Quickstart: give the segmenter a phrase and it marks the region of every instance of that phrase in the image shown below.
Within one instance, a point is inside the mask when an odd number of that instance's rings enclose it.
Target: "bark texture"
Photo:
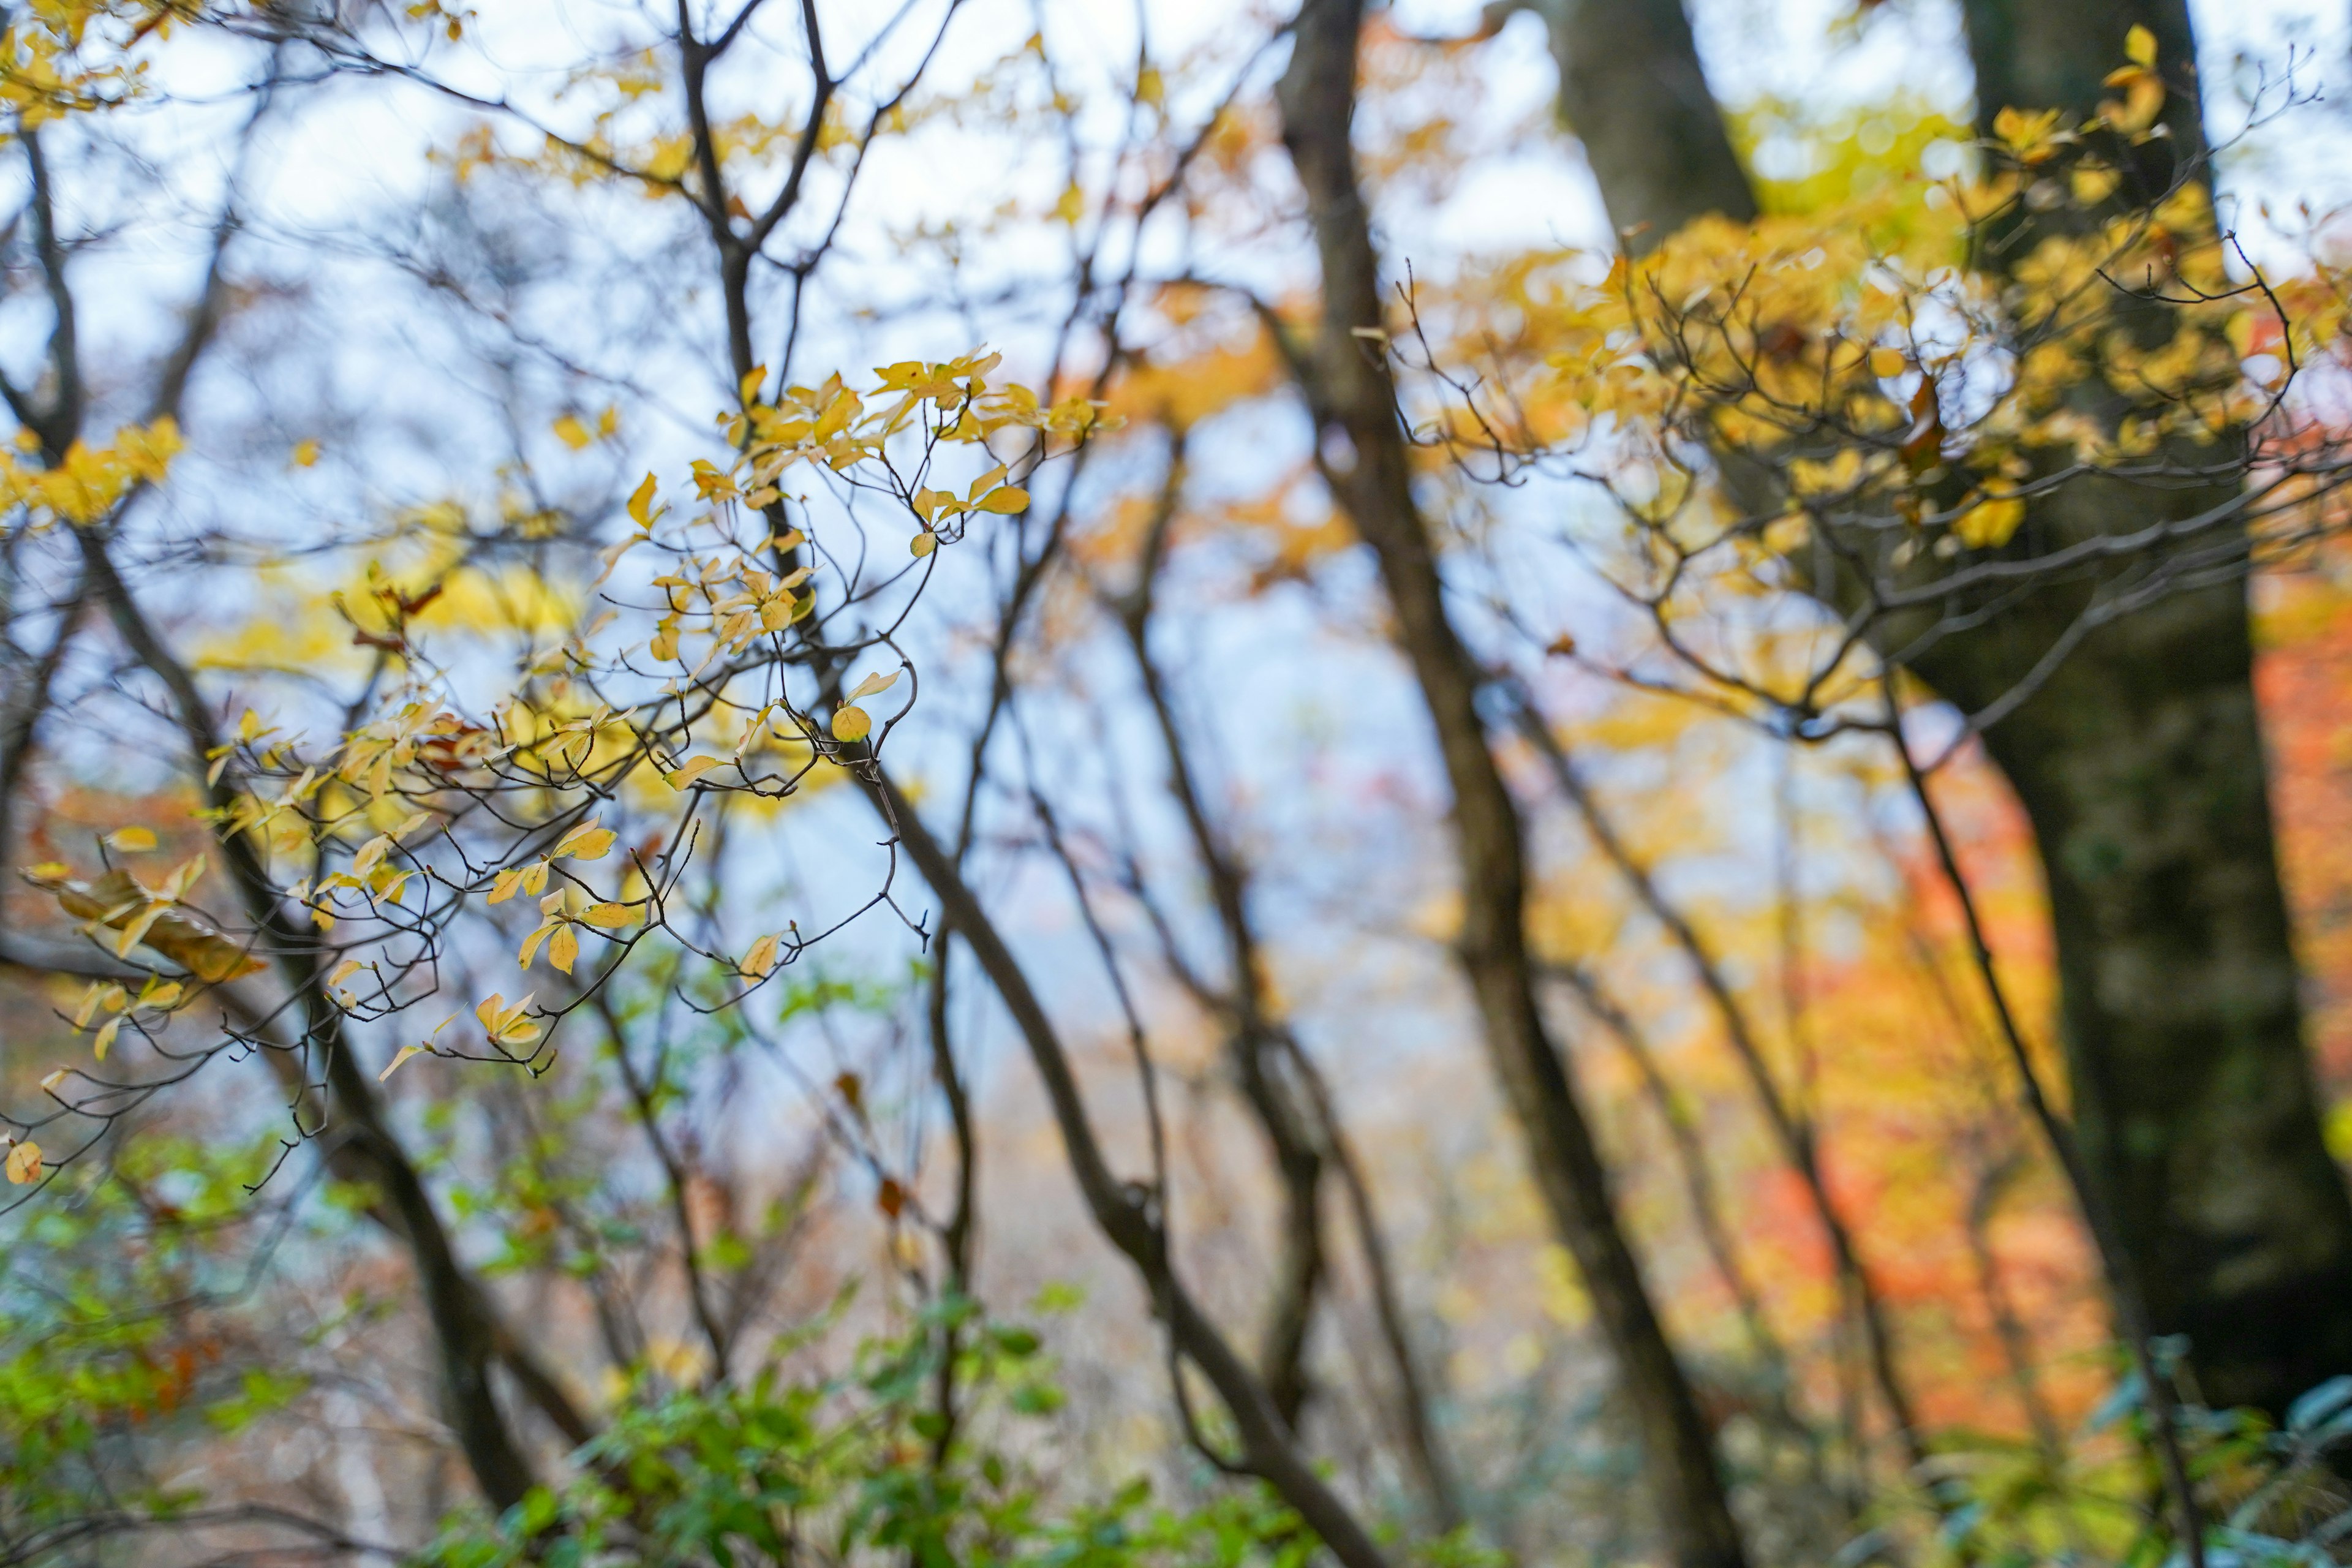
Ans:
[[[1465,913],[1457,950],[1477,1008],[1486,1050],[1525,1138],[1532,1173],[1555,1228],[1580,1268],[1636,1424],[1665,1542],[1676,1568],[1733,1568],[1745,1555],[1691,1388],[1669,1344],[1614,1211],[1607,1173],[1538,1006],[1524,930],[1527,872],[1522,823],[1493,755],[1476,700],[1483,678],[1447,616],[1433,542],[1412,500],[1407,455],[1383,351],[1356,334],[1381,328],[1379,269],[1350,147],[1360,0],[1307,0],[1294,31],[1294,54],[1277,91],[1285,141],[1304,189],[1322,269],[1324,313],[1316,341],[1296,353],[1301,383],[1322,438],[1327,477],[1360,533],[1373,549],[1395,615],[1397,638],[1425,697],[1450,784]]]

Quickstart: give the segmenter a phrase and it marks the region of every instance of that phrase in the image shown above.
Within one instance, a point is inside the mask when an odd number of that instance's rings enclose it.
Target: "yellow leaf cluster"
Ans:
[[[136,487],[161,482],[183,442],[175,421],[166,416],[147,426],[127,426],[118,430],[112,446],[94,447],[78,440],[52,467],[29,466],[0,449],[0,507],[26,509],[37,530],[60,520],[77,526],[89,526],[106,519]]]
[[[64,912],[86,922],[93,933],[100,928],[112,933],[108,943],[120,957],[143,944],[205,983],[218,983],[257,972],[264,963],[179,904],[180,900],[202,874],[205,863],[200,856],[175,869],[159,889],[150,889],[121,867],[91,881],[72,879],[63,867],[47,864],[27,868],[22,873],[27,882],[52,894]]]

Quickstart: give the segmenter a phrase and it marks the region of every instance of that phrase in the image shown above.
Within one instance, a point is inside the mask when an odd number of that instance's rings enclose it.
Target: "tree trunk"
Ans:
[[[2051,897],[2066,1050],[2082,1151],[2113,1214],[2157,1332],[2188,1334],[2203,1397],[2279,1413],[2321,1376],[2352,1369],[2352,1199],[2326,1148],[2302,1029],[2296,973],[2273,839],[2242,584],[2200,588],[2122,618],[2086,637],[2042,690],[1984,735],[2032,823]],[[2194,40],[2185,0],[1965,0],[1982,132],[2003,106],[2064,109],[2072,121],[2094,115],[2133,24],[2148,27],[2173,92],[2163,111],[2168,136],[2135,148],[2105,148],[2128,175],[2118,200],[2146,199],[2205,147],[2193,81]],[[1709,208],[1739,215],[1719,185],[1730,146],[1713,106],[1694,113],[1673,90],[1591,88],[1595,68],[1563,66],[1564,113],[1591,134],[1675,151],[1697,197],[1661,189],[1655,174],[1597,151],[1591,160],[1616,222],[1658,228]],[[2051,591],[1909,661],[1940,695],[1973,712],[1997,700],[2060,637],[2082,601]],[[1631,53],[1641,83],[1681,82],[1699,67],[1656,58],[1688,45],[1688,32],[1649,20],[1668,0],[1539,0],[1559,53],[1605,68]],[[2155,489],[2099,481],[2071,485],[2037,510],[2020,537],[2048,542],[2145,525],[2156,512],[2182,517],[2224,498],[2214,489]]]
[[[1713,213],[1745,222],[1758,215],[1754,196],[1705,79],[1682,0],[1523,0],[1545,22],[1559,71],[1560,116],[1577,135],[1628,251],[1639,255],[1696,218]]]
[[[2077,1141],[2110,1212],[2156,1332],[2189,1335],[2200,1394],[2214,1405],[2254,1405],[2277,1416],[2305,1388],[2352,1367],[2352,1201],[2326,1148],[2302,1036],[2297,975],[2275,860],[2242,584],[2231,581],[2165,600],[2094,632],[2035,696],[1984,736],[2032,820],[2048,886],[2058,954],[2063,1027]],[[2057,616],[2019,615],[2004,660],[1981,631],[1919,666],[1948,697],[1972,707],[1997,696]]]
[[[1355,334],[1381,329],[1380,278],[1349,142],[1361,0],[1307,0],[1294,31],[1294,52],[1278,90],[1284,138],[1305,190],[1321,265],[1324,310],[1317,341],[1299,354],[1300,379],[1321,437],[1328,479],[1362,538],[1373,548],[1396,616],[1398,639],[1424,694],[1452,789],[1465,916],[1457,950],[1474,994],[1487,1052],[1524,1135],[1536,1184],[1560,1238],[1578,1263],[1635,1421],[1668,1552],[1677,1568],[1738,1568],[1745,1557],[1702,1419],[1615,1215],[1606,1171],[1538,1005],[1524,931],[1527,870],[1521,822],[1492,753],[1476,700],[1482,677],[1447,617],[1433,543],[1412,497],[1407,454],[1383,350]]]
[[[2277,866],[2243,584],[2231,581],[2178,595],[2091,634],[2042,690],[1985,736],[2032,820],[2050,892],[2060,970],[2063,1025],[2080,1143],[2116,1225],[2156,1332],[2189,1335],[2201,1395],[2217,1405],[2252,1405],[2276,1415],[2324,1376],[2352,1370],[2352,1197],[2326,1149],[2304,1039],[2297,970]],[[2206,153],[2186,0],[1967,0],[1981,129],[2006,105],[2093,114],[2133,24],[2150,30],[2168,85],[2164,137],[2117,157],[2147,199]],[[2106,484],[2054,496],[2061,536],[2119,531],[2225,500],[2214,488],[2171,494]],[[1961,642],[1941,664],[2003,667],[2056,634],[2027,616],[2007,649]],[[1976,702],[1987,671],[1921,667],[1958,701]]]

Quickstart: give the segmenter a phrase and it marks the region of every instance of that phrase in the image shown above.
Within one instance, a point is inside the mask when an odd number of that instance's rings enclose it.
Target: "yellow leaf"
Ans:
[[[918,559],[929,556],[934,552],[937,544],[936,535],[927,531],[913,537],[909,544],[910,554]]]
[[[504,1005],[502,995],[496,994],[477,1006],[476,1015],[493,1044],[527,1044],[537,1039],[541,1033],[539,1026],[525,1017],[536,993],[528,994],[510,1006]]]
[[[1026,509],[1030,503],[1030,493],[1019,486],[1005,486],[991,493],[975,503],[978,510],[1003,514],[1015,513]]]
[[[183,985],[177,981],[161,981],[159,977],[151,980],[142,992],[138,999],[138,1005],[159,1011],[168,1009],[177,1002],[183,994]]]
[[[873,727],[870,716],[855,705],[845,705],[836,710],[830,722],[831,732],[836,740],[845,743],[854,743],[866,738]]]
[[[206,858],[199,853],[179,866],[164,879],[160,891],[168,901],[178,902],[186,893],[203,875],[207,864]]]
[[[648,472],[627,503],[627,514],[641,528],[649,530],[652,523],[652,505],[656,490],[656,483],[654,474]]]
[[[486,902],[495,904],[509,900],[520,889],[524,873],[523,868],[509,868],[499,871]]]
[[[1870,374],[1880,379],[1891,379],[1903,374],[1907,367],[1907,361],[1900,350],[1888,346],[1881,346],[1871,349],[1868,358]]]
[[[42,1153],[38,1143],[27,1141],[11,1147],[5,1161],[6,1179],[13,1184],[27,1184],[39,1180],[43,1171]]]
[[[318,440],[306,438],[296,445],[291,451],[291,462],[294,467],[307,468],[315,465],[320,456],[320,447]]]
[[[157,847],[157,839],[152,831],[143,826],[132,826],[121,828],[106,835],[102,841],[111,848],[123,852],[137,852],[152,850]]]
[[[1953,522],[1953,532],[1970,549],[1997,549],[2007,542],[2022,521],[2027,509],[2022,498],[2010,496],[1982,499]]]
[[[1993,128],[1996,135],[2025,163],[2037,163],[2047,160],[2056,150],[2051,142],[2062,117],[2061,110],[2052,110],[2031,113],[2007,106],[1997,113]]]
[[[93,981],[87,989],[73,1019],[76,1029],[85,1028],[101,1006],[119,1012],[127,1002],[127,994],[119,984]]]
[[[39,1080],[39,1087],[46,1092],[55,1096],[59,1086],[69,1075],[69,1069],[61,1067],[54,1069]]]
[[[98,1032],[93,1043],[94,1058],[99,1061],[103,1062],[124,1021],[123,1016],[119,1016],[110,1021]]]
[[[543,922],[529,935],[520,950],[519,967],[529,969],[541,946],[553,934],[561,929],[561,921],[550,920]]]
[[[775,968],[781,933],[770,933],[758,938],[744,955],[739,966],[744,973],[756,979],[766,977]]]
[[[2119,173],[2112,167],[2085,162],[2075,165],[2069,175],[2074,199],[2083,206],[2095,206],[2106,200],[2114,192],[2120,182]]]
[[[142,942],[167,911],[170,906],[161,903],[151,903],[130,919],[129,922],[121,928],[121,934],[114,942],[116,956],[125,958]]]
[[[852,690],[847,694],[847,700],[853,702],[885,690],[894,684],[900,672],[894,670],[886,674],[878,672],[867,676]]]
[[[567,447],[575,451],[584,449],[592,444],[595,437],[576,415],[567,412],[552,422],[551,430]]]
[[[600,928],[614,929],[633,923],[639,917],[634,906],[617,902],[601,902],[590,907],[582,917],[587,923]]]
[[[433,1047],[428,1044],[405,1044],[379,1075],[379,1083],[388,1079],[392,1073],[416,1054],[433,1054]]]
[[[595,860],[608,853],[617,837],[613,830],[602,828],[593,817],[589,822],[577,826],[564,836],[551,853],[551,858],[567,857],[582,860]]]
[[[710,756],[699,756],[688,759],[671,772],[664,775],[666,781],[673,790],[682,792],[688,788],[706,773],[719,765],[725,759]]]
[[[380,835],[367,841],[354,855],[351,873],[353,877],[365,878],[381,863],[392,846],[390,837]]]
[[[577,936],[572,927],[567,923],[556,931],[548,946],[550,962],[559,970],[567,974],[571,973],[578,954],[579,947]]]
[[[118,929],[128,921],[137,928],[119,949],[125,953],[142,942],[208,984],[251,974],[265,963],[196,918],[152,900],[126,869],[116,868],[92,882],[69,880],[63,865],[34,865],[24,872],[25,880],[57,896],[57,905],[68,915]]]
[[[2152,32],[2145,26],[2134,25],[2127,30],[2125,46],[2126,58],[2144,69],[2153,69],[2158,57],[2158,43]]]
[[[524,868],[520,883],[521,891],[527,895],[536,897],[544,889],[549,873],[548,861],[541,860]]]

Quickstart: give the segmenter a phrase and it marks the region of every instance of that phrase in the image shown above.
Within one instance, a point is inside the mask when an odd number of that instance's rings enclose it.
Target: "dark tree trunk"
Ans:
[[[1524,0],[1546,25],[1559,75],[1560,114],[1583,146],[1610,215],[1630,250],[1638,255],[1695,219],[1711,213],[1743,221],[1756,216],[1755,198],[1705,79],[1682,0]]]
[[[2117,1228],[2155,1332],[2186,1334],[2204,1398],[2281,1414],[2297,1394],[2326,1376],[2352,1370],[2352,1197],[2326,1149],[2304,1037],[2297,970],[2277,866],[2243,584],[2229,581],[2174,596],[2091,633],[2044,688],[1984,737],[2032,818],[2049,889],[2059,962],[2063,1033],[2080,1143]],[[2140,185],[2137,200],[2159,192],[2204,151],[2186,0],[1967,0],[1981,128],[2005,105],[2094,114],[2132,24],[2149,28],[2168,84],[2165,137],[2137,149],[2105,148]],[[2060,634],[2063,600],[1957,640],[1918,662],[1921,673],[1963,707],[1981,707]],[[2069,488],[2028,525],[2055,541],[2141,527],[2158,515],[2184,516],[2228,499],[2220,487],[2161,490],[2104,483]],[[2172,324],[2158,312],[2147,335],[2169,337]]]
[[[1524,930],[1527,870],[1522,823],[1493,755],[1476,700],[1483,677],[1448,619],[1434,545],[1412,495],[1407,450],[1382,348],[1357,334],[1379,331],[1383,319],[1378,264],[1350,145],[1361,0],[1307,0],[1294,31],[1293,57],[1278,89],[1285,142],[1304,188],[1322,271],[1322,318],[1315,342],[1297,353],[1300,380],[1327,455],[1326,476],[1359,532],[1374,552],[1397,620],[1396,638],[1423,690],[1450,784],[1465,918],[1456,947],[1479,1016],[1487,1053],[1524,1136],[1534,1180],[1559,1237],[1578,1264],[1637,1427],[1668,1553],[1677,1568],[1739,1568],[1745,1557],[1703,1421],[1614,1212],[1607,1172],[1538,1005]]]
[[[2352,1370],[2352,1200],[2324,1143],[2272,830],[2242,584],[2230,582],[2183,594],[2093,631],[2042,689],[1984,737],[2032,819],[2051,897],[2073,1104],[2091,1175],[2109,1205],[2156,1331],[2189,1334],[2203,1396],[2216,1405],[2252,1404],[2275,1415],[2321,1376]],[[1713,104],[1691,108],[1684,87],[1699,70],[1686,28],[1658,19],[1675,0],[1532,0],[1551,25],[1567,118],[1584,134],[1612,217],[1643,241],[1702,211],[1744,214],[1722,173],[1732,153]],[[2001,107],[2061,108],[2075,121],[2094,115],[2133,24],[2149,28],[2172,93],[2163,114],[2168,136],[2136,148],[2104,147],[2129,176],[2117,200],[2144,199],[2205,148],[2193,78],[2194,40],[2184,0],[1964,0],[1983,131]],[[2053,591],[1908,660],[1942,696],[1973,711],[2004,695],[2063,633],[2083,600]],[[2072,485],[2031,518],[2017,548],[2143,525],[2158,513],[2181,517],[2226,498],[2221,490]]]
[[[2050,894],[2059,964],[2062,1018],[2077,1140],[2111,1215],[2155,1332],[2189,1335],[2201,1394],[2215,1405],[2252,1405],[2277,1415],[2305,1388],[2352,1365],[2352,1202],[2326,1148],[2302,1037],[2296,970],[2275,862],[2242,584],[2234,581],[2168,598],[2092,634],[2032,699],[1984,736],[2032,820]],[[2030,606],[1917,662],[1946,696],[1969,707],[1996,699],[2063,626],[2063,611]],[[2100,498],[2120,518],[2129,499]]]

